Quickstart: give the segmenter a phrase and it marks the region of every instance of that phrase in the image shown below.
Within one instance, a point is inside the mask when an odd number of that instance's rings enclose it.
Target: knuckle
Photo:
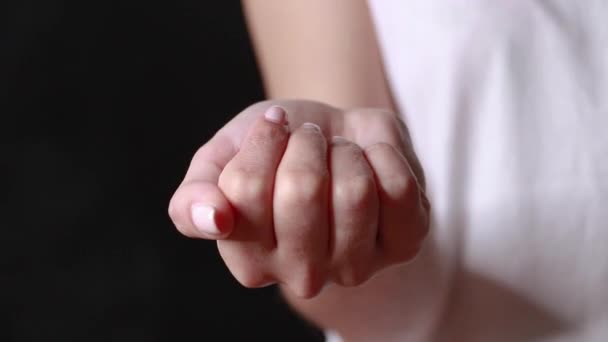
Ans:
[[[243,286],[247,288],[258,288],[266,286],[270,284],[266,277],[250,273],[243,273],[234,276],[238,282]]]
[[[337,266],[334,269],[337,276],[337,280],[336,282],[343,286],[348,287],[358,286],[366,282],[371,276],[373,272],[372,265],[375,257],[368,253],[364,253],[359,249],[352,249],[343,253],[341,258],[337,259],[333,264]]]
[[[414,208],[418,206],[420,199],[419,189],[415,178],[410,175],[401,173],[395,173],[383,179],[384,187],[388,195],[394,200],[398,201],[406,205],[407,208]]]
[[[356,266],[363,267],[367,261],[367,257],[370,256],[375,244],[375,229],[370,229],[370,227],[357,227],[354,229],[348,229],[352,227],[345,227],[342,232],[340,239],[340,247],[334,251],[339,264],[346,265],[347,267]]]
[[[420,243],[425,240],[430,233],[431,228],[430,221],[430,217],[429,212],[416,200],[409,197],[402,206],[403,208],[402,213],[403,224],[397,229],[402,229],[404,238],[411,244]]]
[[[258,244],[247,246],[231,241],[218,242],[218,250],[223,260],[233,277],[243,286],[249,288],[256,288],[269,285],[274,282],[276,278],[270,267],[270,251]]]
[[[338,283],[343,286],[348,287],[354,287],[359,286],[365,283],[371,276],[368,271],[362,268],[363,267],[348,266],[341,271],[338,279]]]
[[[235,168],[225,172],[220,175],[219,184],[220,189],[233,201],[238,202],[244,202],[251,201],[255,203],[260,201],[264,201],[267,197],[267,190],[265,184],[264,179],[255,173],[245,168]]]
[[[317,203],[324,195],[325,197],[326,189],[325,185],[328,177],[325,173],[308,170],[292,170],[280,179],[277,195],[281,200],[292,205]]]
[[[267,276],[260,270],[256,267],[241,267],[237,268],[233,267],[229,267],[230,270],[235,279],[243,286],[247,288],[257,288],[269,285],[271,282],[268,276]]]
[[[369,234],[375,230],[370,229],[353,229],[345,238],[346,249],[344,253],[347,264],[354,265],[362,264],[363,260],[362,255],[367,255],[371,249],[372,245],[375,241],[375,235]]]
[[[257,127],[255,131],[249,137],[249,141],[251,145],[255,148],[263,149],[267,149],[269,146],[273,146],[283,141],[286,137],[286,133],[284,128],[279,125],[271,124],[264,124]]]
[[[389,251],[388,255],[388,259],[390,263],[395,264],[401,264],[406,263],[411,261],[418,255],[420,251],[420,246],[404,248],[397,248]]]
[[[319,267],[311,263],[306,263],[308,264],[304,264],[300,270],[301,277],[291,286],[295,294],[300,297],[308,299],[313,297],[317,295],[320,291],[324,283],[324,279],[322,271]]]
[[[371,177],[365,176],[358,176],[342,182],[338,182],[335,186],[334,193],[336,204],[340,209],[348,211],[361,211],[369,208],[376,194],[376,190],[374,181]]]

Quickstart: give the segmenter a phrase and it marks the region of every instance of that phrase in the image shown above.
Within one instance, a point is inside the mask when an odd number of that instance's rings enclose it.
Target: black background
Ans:
[[[175,1],[19,0],[0,4],[0,102],[1,170],[0,287],[0,341],[235,341],[248,340],[319,341],[321,335],[290,313],[275,289],[250,290],[241,287],[224,267],[213,242],[189,240],[176,232],[165,213],[168,201],[181,179],[195,150],[232,116],[251,103],[263,99],[261,84],[238,1],[179,0]]]

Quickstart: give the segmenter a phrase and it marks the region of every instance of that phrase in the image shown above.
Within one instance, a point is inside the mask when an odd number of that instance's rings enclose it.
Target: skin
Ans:
[[[189,170],[170,202],[169,214],[179,231],[188,237],[217,240],[219,251],[229,270],[242,285],[253,288],[278,283],[289,303],[304,316],[321,327],[336,330],[347,340],[382,338],[382,332],[400,324],[402,317],[393,298],[403,291],[404,265],[417,255],[428,232],[430,205],[424,194],[424,176],[409,140],[406,128],[395,113],[384,75],[368,11],[364,1],[289,1],[269,0],[243,3],[270,100],[252,105],[236,116],[194,155]],[[214,209],[212,222],[216,232],[212,234],[198,228],[193,219],[192,209],[202,205]],[[365,330],[353,312],[363,311],[372,318],[380,312],[388,318],[373,326],[368,318]],[[266,118],[265,113],[275,113],[274,121]],[[310,99],[306,100],[276,100],[285,98]],[[277,121],[276,114],[286,115]]]

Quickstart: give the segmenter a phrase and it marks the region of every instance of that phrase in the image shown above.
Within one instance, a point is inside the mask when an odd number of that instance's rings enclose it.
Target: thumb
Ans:
[[[218,179],[224,167],[236,153],[233,141],[227,136],[218,134],[198,150],[194,156],[184,179],[171,199],[169,206],[169,215],[178,230],[183,234],[189,237],[217,240],[227,238],[233,230],[234,220],[233,210],[229,202],[218,187]]]

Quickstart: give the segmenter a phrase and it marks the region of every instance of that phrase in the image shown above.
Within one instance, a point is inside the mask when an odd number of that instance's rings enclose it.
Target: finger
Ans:
[[[267,276],[260,273],[265,268],[268,254],[274,250],[275,244],[272,226],[272,198],[276,171],[286,146],[288,138],[288,132],[285,125],[286,121],[286,113],[281,107],[270,107],[253,125],[235,157],[227,164],[220,176],[219,186],[231,204],[235,212],[235,228],[229,239],[218,242],[219,251],[233,274],[244,285],[250,287],[256,287],[268,282]]]
[[[379,245],[386,263],[391,264],[406,262],[412,259],[416,256],[429,229],[428,210],[420,188],[406,160],[392,145],[381,143],[367,148],[365,152],[368,160],[375,174],[381,206],[380,213]]]
[[[333,216],[332,229],[333,234],[332,263],[332,271],[335,277],[334,282],[346,286],[356,286],[361,284],[371,277],[376,243],[379,205],[378,198],[373,172],[367,161],[363,152],[359,146],[341,137],[333,137],[330,156],[332,207]]]
[[[235,155],[235,150],[229,139],[219,134],[199,149],[193,158],[185,178],[172,197],[169,206],[169,215],[176,227],[182,234],[193,238],[216,239],[226,238],[232,232],[234,219],[232,209],[228,201],[218,187],[218,179],[223,167]]]
[[[329,172],[327,166],[327,143],[320,129],[315,124],[304,124],[291,135],[287,148],[279,166],[275,185],[274,210],[275,233],[277,241],[277,269],[282,282],[288,286],[298,296],[308,298],[318,294],[324,282],[326,261],[328,250],[328,204]]]

